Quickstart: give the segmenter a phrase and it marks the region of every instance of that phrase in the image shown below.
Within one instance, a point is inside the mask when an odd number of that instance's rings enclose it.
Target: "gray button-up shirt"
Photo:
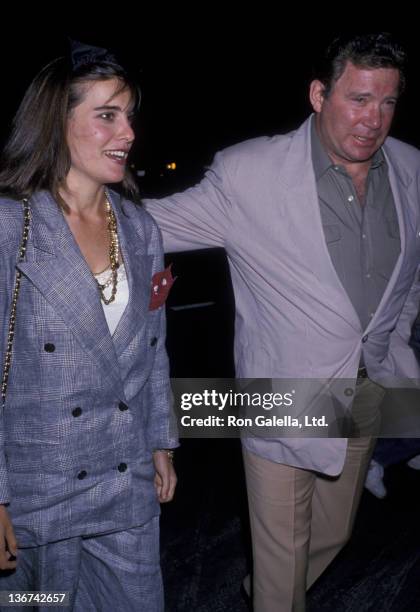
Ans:
[[[365,204],[360,205],[352,180],[344,168],[333,164],[328,156],[321,143],[315,127],[315,121],[312,121],[312,158],[316,181],[321,215],[325,238],[334,268],[358,315],[363,329],[365,329],[378,306],[396,263],[400,250],[400,238],[398,221],[394,200],[389,181],[387,164],[381,149],[374,155],[367,179]]]

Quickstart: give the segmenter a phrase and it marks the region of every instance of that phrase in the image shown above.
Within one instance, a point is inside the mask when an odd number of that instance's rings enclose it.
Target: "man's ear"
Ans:
[[[309,98],[314,111],[318,113],[321,111],[323,103],[325,99],[324,94],[325,90],[325,86],[321,81],[317,80],[313,80],[310,85]]]

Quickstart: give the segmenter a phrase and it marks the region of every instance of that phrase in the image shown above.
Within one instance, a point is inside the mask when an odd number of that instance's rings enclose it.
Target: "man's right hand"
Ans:
[[[4,570],[15,569],[17,564],[16,560],[10,560],[10,559],[17,556],[17,543],[12,523],[10,519],[9,515],[5,506],[0,504],[0,570]]]

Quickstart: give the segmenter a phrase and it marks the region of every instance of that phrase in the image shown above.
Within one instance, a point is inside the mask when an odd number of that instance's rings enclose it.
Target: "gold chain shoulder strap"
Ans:
[[[20,288],[21,274],[20,270],[16,270],[15,281],[12,299],[11,309],[8,328],[7,344],[3,367],[3,372],[1,388],[2,406],[4,409],[6,398],[8,380],[12,356],[13,341],[15,329],[16,314],[18,297]],[[29,203],[27,199],[23,199],[24,215],[24,222],[23,233],[19,250],[18,263],[22,262],[25,255],[28,237],[29,233],[30,221],[31,216]]]

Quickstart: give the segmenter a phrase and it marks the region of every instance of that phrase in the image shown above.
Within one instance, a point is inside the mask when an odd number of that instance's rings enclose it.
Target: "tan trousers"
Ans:
[[[314,472],[269,461],[243,449],[253,547],[253,588],[254,612],[303,612],[305,608],[305,592],[334,558],[350,537],[375,439],[371,437],[349,438],[343,472],[337,477],[327,477]],[[367,378],[357,385],[353,409],[353,414],[360,430],[369,434],[377,430],[379,419],[379,407],[385,391]]]

